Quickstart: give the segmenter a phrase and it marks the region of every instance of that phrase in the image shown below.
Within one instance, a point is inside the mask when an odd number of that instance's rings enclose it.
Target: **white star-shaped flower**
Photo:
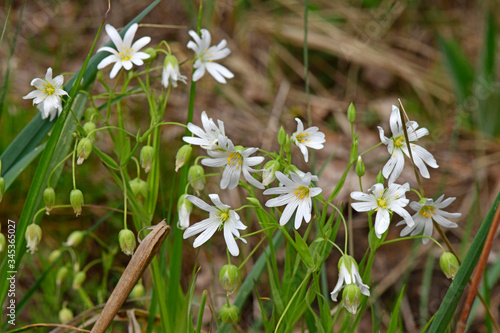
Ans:
[[[307,148],[320,149],[324,148],[323,144],[326,140],[325,139],[325,134],[319,131],[318,127],[314,126],[308,128],[304,130],[303,122],[298,118],[294,118],[297,122],[297,131],[293,134],[291,138],[294,143],[298,146],[304,156],[305,162],[308,162],[308,152]]]
[[[383,175],[388,181],[389,186],[395,182],[397,178],[401,175],[404,165],[404,155],[410,157],[403,130],[400,114],[400,110],[393,104],[390,119],[390,125],[393,136],[390,138],[385,137],[382,127],[378,127],[381,141],[386,145],[391,157],[385,165],[382,171]],[[438,168],[437,163],[432,154],[420,146],[413,143],[424,136],[429,134],[429,131],[425,128],[418,129],[419,125],[414,121],[410,121],[406,123],[406,127],[411,147],[412,154],[415,164],[424,178],[431,178],[426,164],[433,168]]]
[[[213,61],[222,59],[228,56],[232,52],[226,47],[228,42],[224,39],[216,46],[210,46],[211,42],[211,35],[209,31],[205,29],[201,29],[201,39],[195,31],[191,30],[189,32],[190,36],[195,40],[188,42],[187,47],[191,49],[195,52],[196,56],[194,64],[195,71],[193,75],[193,81],[198,81],[205,73],[207,71],[220,83],[226,84],[226,78],[232,78],[235,76],[225,67]]]
[[[286,205],[280,219],[280,225],[285,225],[291,218],[294,212],[296,211],[294,226],[296,229],[300,228],[303,218],[308,224],[311,220],[312,198],[316,196],[322,192],[322,189],[318,187],[311,187],[311,181],[313,176],[308,172],[302,177],[296,173],[290,172],[291,179],[286,176],[277,170],[276,177],[280,183],[280,187],[271,188],[264,191],[263,194],[267,195],[278,194],[280,195],[278,197],[268,200],[265,205],[268,207],[274,207]]]
[[[234,211],[230,209],[230,206],[223,204],[217,194],[210,194],[209,197],[215,206],[210,206],[202,200],[192,195],[186,195],[185,198],[201,209],[209,212],[209,216],[210,217],[187,228],[183,234],[183,238],[186,239],[194,235],[201,233],[195,240],[192,247],[196,248],[203,244],[212,237],[215,232],[222,227],[225,239],[229,252],[234,256],[239,256],[239,249],[234,237],[235,236],[246,243],[246,240],[240,238],[239,230],[243,230],[247,228],[240,220],[239,215]]]
[[[177,58],[172,55],[168,55],[165,60],[164,63],[161,82],[166,89],[171,83],[173,87],[177,87],[177,83],[178,81],[182,82],[186,85],[186,76],[180,74],[179,64]]]
[[[218,127],[212,119],[208,117],[204,110],[201,115],[201,119],[203,127],[203,129],[198,126],[188,122],[188,128],[192,133],[199,137],[190,137],[186,136],[182,139],[187,143],[200,146],[205,149],[210,150],[214,150],[219,148],[218,142],[220,137],[225,137],[224,123],[218,119]]]
[[[63,76],[61,75],[52,78],[52,68],[49,67],[46,72],[45,79],[38,78],[32,79],[31,86],[37,87],[37,90],[32,91],[27,95],[22,98],[25,99],[33,99],[33,104],[37,104],[37,107],[42,114],[42,119],[46,119],[50,116],[50,121],[51,121],[62,112],[62,101],[61,96],[69,94],[61,88],[64,82]]]
[[[139,25],[135,22],[127,31],[123,39],[121,37],[115,28],[108,24],[105,27],[106,31],[116,48],[116,50],[110,47],[105,46],[100,48],[97,52],[101,52],[103,51],[113,53],[105,58],[98,64],[97,68],[102,69],[115,62],[110,74],[110,78],[113,79],[122,67],[129,71],[133,66],[133,64],[139,66],[144,64],[143,59],[150,58],[149,54],[138,51],[141,49],[151,41],[151,38],[147,36],[141,38],[132,44],[132,43]]]
[[[395,213],[401,216],[409,226],[413,226],[414,223],[409,213],[404,208],[410,202],[406,198],[405,193],[410,190],[409,184],[405,183],[404,185],[392,184],[385,190],[383,184],[377,183],[368,190],[371,194],[358,191],[351,192],[351,198],[361,201],[363,201],[350,204],[357,212],[365,212],[373,210],[377,212],[375,220],[375,232],[378,238],[388,230],[392,213]]]
[[[363,283],[360,275],[358,270],[358,266],[354,258],[348,255],[345,255],[340,258],[338,265],[339,271],[339,277],[338,281],[336,285],[331,293],[331,297],[333,301],[337,301],[338,294],[342,288],[346,285],[352,284],[356,284],[360,289],[361,293],[367,296],[370,296],[369,287]]]
[[[238,185],[241,173],[243,172],[244,178],[252,185],[260,189],[265,187],[250,174],[252,173],[260,171],[250,168],[263,162],[264,157],[260,156],[250,157],[250,155],[256,152],[259,148],[236,149],[231,140],[226,137],[219,136],[219,140],[218,141],[221,149],[217,150],[208,150],[207,153],[213,158],[204,159],[200,162],[204,165],[211,167],[224,167],[222,178],[220,184],[221,189],[233,189]]]
[[[440,210],[447,207],[457,198],[451,197],[443,201],[444,195],[441,195],[434,203],[433,199],[424,198],[418,202],[414,201],[410,203],[410,207],[417,212],[413,217],[414,225],[412,226],[406,226],[401,232],[400,236],[405,236],[411,233],[411,237],[417,235],[423,232],[424,236],[432,237],[433,228],[433,224],[432,220],[444,227],[449,228],[455,228],[459,226],[456,223],[449,221],[448,218],[458,218],[463,214],[459,213],[451,213]],[[427,238],[422,238],[422,242],[425,244],[430,240]],[[401,221],[396,225],[401,225],[405,223],[405,221]]]

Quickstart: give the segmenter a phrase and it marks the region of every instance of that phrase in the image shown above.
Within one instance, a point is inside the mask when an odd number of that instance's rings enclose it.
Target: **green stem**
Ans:
[[[380,246],[406,240],[415,239],[426,238],[433,241],[435,243],[440,247],[444,254],[444,252],[446,252],[443,247],[438,241],[431,237],[423,235],[416,235],[418,236],[403,237],[396,239],[391,240],[380,243]]]

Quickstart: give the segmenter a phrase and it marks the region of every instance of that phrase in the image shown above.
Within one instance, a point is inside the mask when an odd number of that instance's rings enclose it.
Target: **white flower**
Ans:
[[[219,228],[223,227],[224,236],[229,252],[234,256],[239,256],[239,249],[235,240],[234,235],[246,244],[246,240],[242,239],[238,230],[243,230],[247,228],[240,220],[239,215],[234,211],[230,209],[230,206],[223,204],[217,194],[210,194],[209,197],[215,206],[210,206],[202,200],[192,195],[186,195],[186,199],[192,202],[193,204],[209,213],[209,218],[195,224],[187,228],[184,233],[183,238],[185,239],[197,234],[202,233],[195,240],[193,244],[194,248],[198,247],[206,242]]]
[[[151,56],[145,52],[137,52],[150,42],[151,38],[146,36],[141,38],[132,44],[136,32],[138,28],[138,24],[134,23],[127,31],[123,39],[121,37],[115,28],[108,24],[105,27],[106,31],[116,48],[116,50],[110,47],[105,46],[100,48],[97,52],[103,51],[113,53],[105,58],[98,64],[97,68],[102,69],[115,62],[110,74],[110,78],[113,79],[122,67],[129,71],[133,66],[133,64],[139,66],[144,64],[143,59],[147,59]]]
[[[391,157],[385,165],[382,171],[384,177],[387,179],[390,186],[401,174],[404,166],[404,155],[410,157],[403,130],[400,114],[400,110],[393,104],[390,119],[390,125],[393,136],[390,138],[384,137],[384,131],[379,125],[380,140],[386,145]],[[414,162],[421,174],[425,178],[430,178],[430,174],[425,164],[433,168],[438,168],[437,162],[432,155],[425,149],[413,143],[422,137],[429,134],[429,131],[425,128],[418,129],[419,125],[414,121],[408,121],[406,126]]]
[[[27,244],[27,252],[29,252],[32,254],[36,251],[42,237],[42,230],[39,225],[33,223],[28,226],[25,233],[25,237]]]
[[[369,287],[363,283],[360,275],[358,270],[358,266],[354,258],[348,255],[345,255],[340,258],[338,265],[339,271],[339,277],[338,281],[336,285],[331,293],[331,297],[333,301],[337,301],[338,294],[342,288],[346,285],[352,284],[356,284],[360,289],[360,290],[363,295],[370,296]]]
[[[405,193],[410,190],[409,184],[405,183],[404,185],[392,184],[385,190],[383,184],[377,183],[368,190],[373,194],[368,194],[363,192],[355,191],[351,193],[351,198],[352,198],[363,202],[352,203],[351,205],[356,211],[361,212],[371,211],[373,210],[377,212],[375,220],[375,232],[378,238],[381,238],[381,235],[388,229],[392,213],[395,213],[401,216],[409,226],[413,226],[414,223],[409,213],[404,208],[410,201],[405,197]]]
[[[224,125],[222,121],[218,120],[218,127],[211,118],[208,118],[205,111],[203,111],[201,117],[203,129],[198,126],[191,123],[187,125],[189,130],[198,137],[190,137],[186,136],[182,139],[189,144],[198,145],[205,149],[210,150],[219,149],[218,141],[220,136],[225,137]]]
[[[205,29],[201,29],[201,39],[195,31],[189,31],[190,36],[194,39],[194,42],[189,40],[187,47],[193,50],[196,54],[194,65],[195,71],[193,75],[193,81],[197,81],[204,75],[206,70],[220,83],[226,84],[226,78],[232,78],[235,76],[225,67],[213,61],[222,59],[228,56],[232,52],[226,47],[227,43],[224,38],[217,46],[210,46],[211,42],[211,36],[209,31]]]
[[[444,227],[449,228],[455,228],[459,225],[448,220],[448,218],[459,218],[462,213],[450,213],[440,210],[447,207],[457,198],[451,197],[443,201],[444,195],[441,195],[434,203],[433,199],[424,198],[418,202],[414,201],[410,203],[410,207],[417,212],[413,217],[414,225],[412,226],[406,226],[401,232],[400,236],[405,236],[411,233],[411,237],[417,235],[423,232],[424,236],[432,237],[433,228],[433,224],[432,220]],[[422,238],[422,242],[425,244],[430,240],[427,238]],[[397,225],[405,224],[405,221],[401,221]]]
[[[172,55],[168,55],[165,59],[164,65],[163,67],[161,83],[166,89],[171,83],[173,87],[177,87],[177,81],[180,81],[186,84],[186,76],[180,74],[179,65],[178,61],[176,57]]]
[[[291,138],[293,141],[299,148],[304,156],[305,161],[308,162],[308,152],[307,147],[315,149],[321,149],[324,147],[323,144],[326,140],[325,139],[325,133],[319,132],[318,126],[310,127],[304,130],[304,127],[302,122],[299,118],[295,118],[298,124],[297,127],[297,131],[293,134]]]
[[[231,140],[226,137],[219,136],[219,144],[222,150],[208,150],[207,152],[212,158],[202,160],[201,164],[211,167],[225,167],[222,176],[220,184],[221,189],[233,189],[238,185],[241,173],[243,171],[244,178],[252,185],[260,189],[265,187],[249,173],[260,171],[250,168],[263,162],[264,158],[263,156],[250,157],[250,155],[256,152],[259,148],[251,148],[236,150]]]
[[[280,183],[279,187],[267,189],[263,193],[266,195],[279,194],[278,197],[268,200],[265,205],[268,207],[274,207],[286,205],[280,219],[280,225],[285,225],[290,219],[293,213],[296,211],[294,226],[296,230],[301,226],[303,218],[308,224],[311,220],[312,198],[321,193],[322,189],[318,187],[311,187],[311,181],[313,176],[308,172],[302,178],[296,173],[290,172],[291,179],[286,176],[277,170],[276,176]]]
[[[33,99],[33,104],[37,104],[37,107],[42,114],[42,119],[46,119],[50,116],[50,121],[51,121],[62,112],[62,103],[61,96],[69,94],[61,88],[64,82],[63,76],[61,75],[52,78],[52,68],[48,67],[45,77],[46,79],[36,78],[31,81],[31,86],[38,88],[22,98],[25,99]]]

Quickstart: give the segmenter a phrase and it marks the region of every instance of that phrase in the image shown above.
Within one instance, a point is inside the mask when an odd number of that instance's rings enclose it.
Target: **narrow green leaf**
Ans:
[[[405,286],[403,286],[397,301],[394,307],[394,309],[391,315],[391,319],[390,324],[388,328],[388,332],[391,333],[395,332],[394,333],[398,331],[398,323],[400,318],[399,317],[400,307],[401,301],[405,291]]]
[[[495,214],[500,202],[500,192],[496,198],[487,215],[480,227],[465,257],[436,314],[429,331],[431,333],[445,332],[451,320],[470,277],[476,265],[481,253],[491,226]]]
[[[43,143],[38,147],[33,150],[18,161],[14,165],[4,176],[5,184],[7,190],[13,182],[24,169],[42,152],[45,147],[46,143]]]
[[[307,244],[297,231],[294,228],[295,238],[295,248],[304,262],[308,268],[313,269],[315,268],[314,261],[309,250],[309,248]]]
[[[101,160],[101,161],[111,168],[118,171],[120,169],[118,165],[113,159],[113,158],[108,155],[100,150],[97,146],[94,146],[93,150],[98,156]]]

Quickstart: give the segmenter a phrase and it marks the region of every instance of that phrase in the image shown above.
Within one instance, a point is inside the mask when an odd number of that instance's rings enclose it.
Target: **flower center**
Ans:
[[[392,140],[394,140],[394,147],[399,148],[403,146],[404,142],[404,138],[405,137],[402,136],[398,137]]]
[[[227,158],[228,164],[226,165],[231,166],[236,166],[236,169],[240,169],[238,168],[242,165],[243,157],[239,152],[233,152],[235,153],[230,153],[229,157]]]
[[[133,53],[133,49],[126,49],[124,45],[122,48],[123,49],[119,54],[121,61],[128,61],[132,59]]]
[[[307,138],[309,134],[308,132],[301,132],[296,135],[296,139],[298,143],[303,143],[307,141],[308,142],[311,140]]]
[[[388,208],[387,207],[387,200],[384,198],[378,198],[377,200],[377,204],[379,208],[384,209]]]
[[[419,214],[420,214],[427,218],[430,217],[432,217],[432,215],[435,211],[434,210],[434,206],[424,206],[420,209]]]
[[[229,219],[230,216],[229,211],[229,210],[224,210],[226,211],[221,211],[220,214],[220,218],[223,224],[224,223]]]
[[[299,186],[297,190],[294,193],[296,197],[300,199],[304,199],[304,197],[309,197],[309,188],[304,186]]]
[[[55,90],[54,86],[47,82],[43,83],[44,88],[43,88],[42,92],[50,96],[55,92]]]

